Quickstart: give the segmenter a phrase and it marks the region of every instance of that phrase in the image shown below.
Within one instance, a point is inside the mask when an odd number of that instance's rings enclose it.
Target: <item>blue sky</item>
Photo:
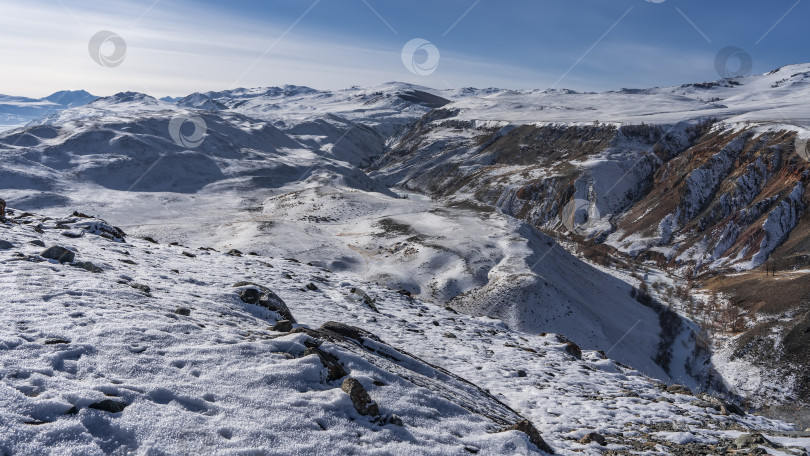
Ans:
[[[806,21],[810,16],[810,0],[773,0],[766,2],[718,0],[521,0],[446,0],[442,1],[354,0],[175,1],[171,0],[123,1],[30,0],[1,3],[0,93],[41,97],[59,89],[85,89],[101,96],[128,89],[160,96],[236,87],[294,84],[330,89],[400,80],[438,88],[460,87],[563,88],[600,91],[629,87],[661,86],[718,79],[714,58],[723,47],[735,45],[751,55],[755,72],[765,72],[782,65],[809,61]],[[114,68],[101,67],[88,55],[88,41],[99,30],[112,30],[127,42],[125,62]],[[416,37],[432,42],[440,52],[439,65],[431,75],[410,73],[400,58],[403,45]]]

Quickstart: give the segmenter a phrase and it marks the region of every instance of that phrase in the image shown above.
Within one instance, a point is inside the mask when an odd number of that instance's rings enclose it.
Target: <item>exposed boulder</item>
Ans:
[[[57,246],[52,246],[45,250],[40,254],[43,258],[50,259],[57,261],[61,263],[72,263],[75,258],[75,253],[63,247]]]
[[[4,240],[0,240],[0,250],[8,250],[13,248],[14,247],[12,243],[9,242]]]
[[[349,395],[355,409],[360,414],[368,416],[379,416],[379,406],[373,401],[364,387],[356,378],[348,377],[342,382],[341,389]]]
[[[553,450],[544,440],[538,431],[530,421],[526,420],[523,420],[508,427],[501,430],[504,431],[517,431],[522,432],[528,436],[531,443],[533,443],[537,448],[550,454],[554,454]]]
[[[292,322],[289,320],[279,320],[281,321],[276,322],[271,329],[274,331],[279,332],[290,332],[293,328]]]
[[[372,340],[378,342],[382,342],[381,339],[372,333],[365,330],[338,322],[328,321],[323,324],[318,330],[329,333],[334,333],[347,338],[360,342],[366,339]]]
[[[333,381],[345,377],[347,373],[336,357],[316,347],[310,347],[304,352],[304,356],[315,355],[317,356],[322,364],[327,370],[327,381]]]
[[[148,295],[151,293],[151,289],[149,286],[142,284],[136,283],[132,283],[129,285],[133,288],[143,292]]]
[[[582,352],[579,346],[578,346],[572,342],[567,342],[564,349],[566,353],[572,356],[577,359],[582,359]]]
[[[239,296],[242,301],[249,304],[255,304],[280,314],[283,320],[289,320],[292,324],[296,324],[297,322],[285,302],[269,288],[250,282],[237,282],[233,287],[242,287],[251,286],[251,288],[247,288],[239,292]]]
[[[72,264],[72,266],[80,268],[92,273],[99,273],[103,272],[102,268],[99,267],[90,262],[76,262]]]
[[[285,320],[287,320],[294,324],[296,321],[285,302],[277,295],[268,289],[262,296],[258,303],[259,306],[263,307],[276,312]]]
[[[248,288],[239,292],[239,296],[242,301],[249,304],[257,304],[261,298],[261,293],[258,289],[252,288]]]
[[[766,439],[762,434],[756,433],[749,434],[743,434],[738,437],[734,440],[733,444],[736,449],[741,449],[752,448],[760,445],[773,446],[773,443]]]
[[[606,446],[607,442],[604,436],[598,433],[592,432],[582,437],[579,441],[579,443],[584,444],[589,444],[595,442],[602,446]]]
[[[123,402],[106,399],[96,403],[90,404],[88,408],[104,411],[110,413],[119,413],[123,411],[129,404]]]
[[[666,387],[666,391],[669,393],[675,394],[692,395],[692,391],[687,387],[683,385],[675,384]]]

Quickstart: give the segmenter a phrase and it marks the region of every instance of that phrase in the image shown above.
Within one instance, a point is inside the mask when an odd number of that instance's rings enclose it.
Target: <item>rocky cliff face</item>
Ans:
[[[438,109],[426,115],[410,129],[390,141],[388,152],[373,165],[371,174],[384,182],[459,202],[473,200],[497,208],[559,238],[600,249],[614,259],[661,268],[699,285],[686,299],[702,311],[721,319],[720,313],[706,311],[705,292],[719,292],[742,324],[716,338],[719,365],[732,366],[723,372],[731,388],[758,405],[810,399],[802,374],[810,368],[807,359],[797,355],[796,342],[803,334],[803,308],[810,291],[797,274],[808,265],[810,238],[806,196],[810,166],[796,149],[797,131],[789,126],[751,125],[704,120],[665,125],[564,124],[515,124],[460,119],[456,110]],[[741,381],[737,367],[743,364],[761,378],[759,382]],[[766,276],[764,268],[777,269],[777,277]],[[770,391],[777,382],[779,391]]]
[[[765,263],[796,227],[805,208],[804,198],[809,164],[795,152],[793,131],[737,128],[707,122],[669,126],[631,125],[524,125],[516,127],[492,123],[460,122],[447,111],[430,113],[411,130],[393,142],[391,149],[374,167],[375,173],[390,183],[448,198],[468,198],[490,204],[539,228],[599,240],[625,254],[681,270],[689,268],[698,272],[753,269]],[[564,209],[574,201],[580,214],[567,214]]]

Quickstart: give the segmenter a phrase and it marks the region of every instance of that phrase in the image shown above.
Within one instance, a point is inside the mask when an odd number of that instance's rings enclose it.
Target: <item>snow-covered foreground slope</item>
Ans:
[[[722,405],[676,392],[593,351],[582,351],[554,334],[533,335],[509,330],[501,320],[465,316],[379,286],[291,260],[157,244],[134,238],[113,239],[118,233],[99,221],[76,216],[53,219],[16,211],[10,223],[0,225],[0,239],[11,244],[0,252],[0,284],[4,302],[0,341],[0,451],[9,454],[195,453],[308,454],[535,454],[539,452],[526,433],[502,430],[525,417],[559,454],[600,454],[606,450],[620,453],[677,454],[719,451],[745,432],[763,431],[773,454],[796,454],[809,448],[810,440],[789,433],[786,424],[750,415],[720,414]],[[284,300],[299,329],[274,327],[284,311],[274,300],[275,311],[250,303],[248,290],[268,288]],[[360,414],[342,386],[349,376],[358,380],[378,407],[379,416]],[[67,246],[76,257],[62,264],[42,258],[44,246]],[[604,436],[607,444],[577,442],[592,431]],[[364,292],[375,301],[360,300]]]

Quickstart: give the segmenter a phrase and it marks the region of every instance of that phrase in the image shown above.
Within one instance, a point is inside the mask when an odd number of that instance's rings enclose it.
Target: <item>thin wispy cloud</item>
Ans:
[[[450,2],[413,11],[398,3],[374,3],[375,15],[363,4],[323,2],[270,2],[232,10],[214,2],[146,2],[126,1],[97,4],[68,0],[36,0],[4,3],[0,17],[0,40],[14,44],[0,48],[0,60],[4,76],[0,92],[39,97],[60,89],[84,89],[103,95],[125,90],[137,90],[160,96],[244,86],[296,84],[328,89],[377,84],[397,80],[441,88],[466,86],[546,89],[559,79],[558,86],[580,90],[604,90],[632,86],[662,85],[709,79],[713,76],[713,56],[719,48],[705,41],[669,3],[619,1],[610,5],[582,0],[566,5],[525,3],[518,17],[483,1],[471,9],[472,2]],[[410,38],[430,39],[441,51],[441,62],[435,73],[425,77],[412,74],[401,64],[400,51]],[[99,30],[112,30],[127,41],[125,63],[114,69],[100,67],[88,56],[87,41]],[[750,46],[758,70],[765,71],[778,64],[801,61],[801,57],[776,57],[772,49],[786,33],[792,33],[790,15],[772,29],[768,42],[755,49],[753,34]],[[728,27],[713,20],[716,7],[689,7],[690,18],[701,23],[718,44],[729,40]],[[598,39],[625,10],[632,12],[603,37]],[[377,16],[381,17],[398,31],[394,35]],[[764,30],[773,24],[762,18]],[[442,35],[453,24],[453,33]]]

